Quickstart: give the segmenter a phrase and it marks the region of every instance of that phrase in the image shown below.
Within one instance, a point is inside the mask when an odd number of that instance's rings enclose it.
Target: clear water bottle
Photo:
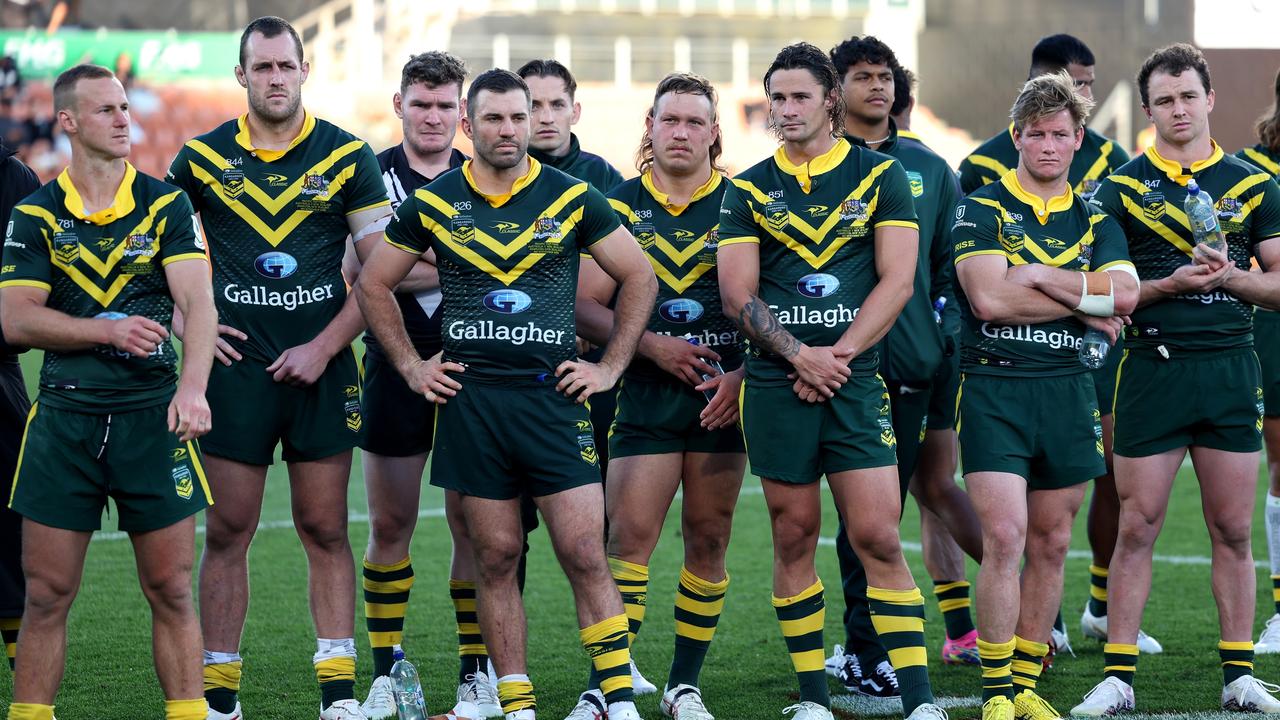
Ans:
[[[703,362],[708,365],[716,371],[714,374],[708,373],[703,370],[699,369],[698,374],[705,383],[714,377],[724,374],[723,368],[718,361],[708,358],[703,358]],[[709,403],[713,398],[715,394],[715,389],[701,391],[706,399]],[[699,339],[690,335],[686,335],[685,338],[691,345],[700,345]]]
[[[1089,327],[1083,337],[1078,349],[1078,359],[1085,367],[1091,370],[1097,370],[1105,364],[1106,358],[1111,347],[1111,342],[1105,332]]]
[[[1214,202],[1208,193],[1199,188],[1195,180],[1191,178],[1187,185],[1187,195],[1183,206],[1194,237],[1193,245],[1204,244],[1209,248],[1225,255],[1227,251],[1227,240],[1220,228]]]
[[[415,666],[406,659],[403,650],[396,649],[393,654],[394,662],[389,675],[395,699],[399,720],[424,720],[428,718],[422,689]]]
[[[940,296],[933,302],[933,313],[935,321],[938,325],[942,325],[942,315],[947,303],[947,298],[944,296]]]

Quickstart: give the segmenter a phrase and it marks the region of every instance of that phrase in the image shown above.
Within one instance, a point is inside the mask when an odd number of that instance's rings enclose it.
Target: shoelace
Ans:
[[[1059,713],[1045,700],[1037,694],[1033,693],[1030,700],[1037,710],[1047,715],[1050,715],[1055,718],[1061,717]]]
[[[473,673],[465,676],[468,698],[469,700],[473,699],[477,704],[498,704],[498,698],[495,690],[489,683],[487,673]]]
[[[1087,702],[1093,696],[1100,693],[1105,692],[1105,688],[1110,688],[1114,689],[1111,683],[1107,681],[1098,684],[1085,695],[1082,699]]]
[[[1262,680],[1254,676],[1250,676],[1252,682],[1248,683],[1249,689],[1253,689],[1270,693],[1280,692],[1280,685],[1273,684]]]
[[[940,720],[949,720],[949,713],[943,708],[935,704],[929,704],[918,707],[917,710],[922,710],[929,715]]]
[[[796,717],[792,720],[797,720],[801,717],[807,717],[807,714],[815,704],[811,702],[806,702],[802,703],[796,704],[787,707],[782,710],[782,714],[786,715],[790,713],[796,713]],[[802,712],[806,713],[805,716],[800,715]]]
[[[876,674],[892,685],[894,689],[899,689],[899,683],[891,664],[887,661],[881,661],[876,668]]]

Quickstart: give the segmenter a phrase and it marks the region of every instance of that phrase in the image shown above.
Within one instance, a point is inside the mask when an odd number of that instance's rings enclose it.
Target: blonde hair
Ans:
[[[647,117],[657,120],[656,113],[659,100],[668,93],[684,94],[705,97],[710,104],[712,125],[718,122],[718,94],[708,79],[692,73],[677,72],[669,74],[660,81],[656,89],[653,102],[647,113]],[[643,132],[641,142],[636,152],[636,168],[642,174],[650,168],[654,162],[653,143],[651,134],[647,127]],[[718,172],[725,173],[725,168],[718,162],[723,150],[722,137],[717,135],[709,150],[709,157],[712,168]]]
[[[1025,83],[1009,114],[1015,129],[1020,133],[1029,125],[1043,118],[1055,115],[1064,110],[1070,111],[1076,129],[1082,128],[1095,104],[1075,91],[1074,79],[1064,70],[1059,72],[1043,74],[1032,78]]]

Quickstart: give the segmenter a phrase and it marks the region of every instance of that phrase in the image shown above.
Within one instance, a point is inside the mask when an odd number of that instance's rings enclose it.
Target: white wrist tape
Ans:
[[[1110,317],[1114,315],[1114,283],[1107,272],[1081,272],[1082,282],[1081,300],[1076,309],[1088,315],[1102,317]]]

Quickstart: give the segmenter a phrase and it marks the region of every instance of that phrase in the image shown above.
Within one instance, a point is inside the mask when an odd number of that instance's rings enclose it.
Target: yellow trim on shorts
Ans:
[[[10,496],[7,505],[11,507],[15,496],[25,451],[26,442],[29,435],[29,428],[35,416],[38,405],[38,401],[33,403],[29,412],[26,423],[24,427],[23,437],[14,473]]]
[[[200,461],[200,456],[194,444],[194,441],[188,441],[186,444],[189,456],[193,467],[200,482],[200,484],[209,505],[212,506],[214,502],[205,472]]]
[[[747,381],[745,374],[740,386],[738,402],[739,416],[738,425],[743,438],[744,452],[747,452],[747,443],[744,418],[745,396]]]
[[[1125,348],[1122,353],[1121,360],[1117,367],[1116,374],[1114,381],[1112,396],[1112,416],[1113,432],[1114,434],[1115,417],[1118,392],[1121,375],[1125,362],[1129,355],[1129,348]]]
[[[963,386],[966,376],[966,374],[962,372],[960,376],[955,403],[955,430],[958,434],[960,430],[962,421],[960,411],[960,406],[963,390]]]
[[[607,433],[607,439],[611,441],[615,431],[617,418],[620,412],[620,403],[615,402],[615,411],[613,419],[610,423]],[[615,398],[620,397],[625,381],[620,379],[617,385]]]

